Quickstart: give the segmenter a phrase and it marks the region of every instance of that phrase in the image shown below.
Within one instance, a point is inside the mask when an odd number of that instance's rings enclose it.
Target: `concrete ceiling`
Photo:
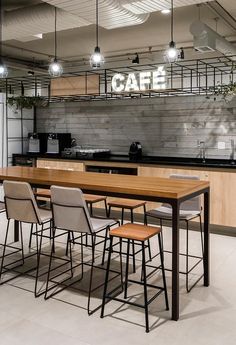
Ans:
[[[170,39],[170,15],[164,15],[160,12],[153,12],[145,23],[138,25],[110,30],[100,27],[100,45],[107,62],[107,66],[127,64],[131,61],[133,55],[136,51],[141,53],[141,62],[145,63],[149,60],[161,59],[162,55],[161,51],[165,49]],[[176,8],[175,11],[174,29],[175,40],[179,46],[189,47],[186,51],[186,58],[197,57],[196,53],[193,48],[193,38],[189,31],[190,24],[199,17],[199,10],[201,19],[204,22],[215,30],[216,26],[216,22],[215,18],[219,17],[217,24],[217,32],[231,41],[236,41],[236,25],[236,0],[219,0],[218,2],[233,17],[230,25],[225,19],[220,17],[215,11],[206,4],[202,4],[199,8],[195,5]],[[58,32],[58,55],[68,69],[80,70],[81,69],[89,69],[88,63],[88,57],[94,49],[95,43],[95,25],[88,25],[90,26],[79,27]],[[26,42],[22,42],[15,40],[9,40],[4,43],[3,52],[6,57],[21,60],[23,64],[30,62],[26,69],[40,66],[44,66],[45,68],[53,54],[54,37],[53,33],[45,33],[42,39]],[[39,0],[4,0],[5,11],[11,11],[17,8],[28,7],[34,4],[39,4],[44,2]],[[151,50],[152,54],[144,53]]]

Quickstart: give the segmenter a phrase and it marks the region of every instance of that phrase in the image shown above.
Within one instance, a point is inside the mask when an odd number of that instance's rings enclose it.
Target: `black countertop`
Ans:
[[[42,158],[47,159],[60,159],[67,160],[80,161],[113,162],[126,163],[154,165],[162,165],[181,166],[204,167],[221,168],[225,168],[236,169],[236,160],[232,161],[233,160],[221,159],[209,159],[207,158],[204,162],[201,158],[181,157],[174,157],[152,156],[144,156],[140,159],[136,160],[130,160],[129,155],[111,155],[106,157],[100,158],[87,158],[89,159],[84,158],[78,159],[80,158],[74,158],[70,156],[66,157],[61,157],[60,155],[46,154],[27,154],[25,155],[15,154],[14,157]]]

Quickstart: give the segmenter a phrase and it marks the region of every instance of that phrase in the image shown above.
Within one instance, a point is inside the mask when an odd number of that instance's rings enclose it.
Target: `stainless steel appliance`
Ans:
[[[54,133],[50,133],[48,134],[47,145],[47,152],[45,153],[50,154],[59,154],[59,141],[56,134]]]
[[[31,133],[29,136],[29,143],[28,141],[29,145],[28,152],[31,153],[40,153],[40,139],[38,138],[38,134],[36,133]]]

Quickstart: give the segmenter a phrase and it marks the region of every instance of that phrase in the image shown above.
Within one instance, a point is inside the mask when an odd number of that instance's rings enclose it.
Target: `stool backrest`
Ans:
[[[198,196],[183,202],[180,206],[180,209],[184,211],[201,211],[201,201],[200,196]],[[188,175],[176,174],[172,174],[168,177],[171,179],[178,179],[195,180],[199,180],[199,177],[194,175]],[[165,206],[172,207],[168,204],[165,204]]]
[[[81,190],[77,188],[69,188],[57,186],[51,186],[51,201],[53,217],[54,225],[56,228],[74,231],[84,233],[89,233],[93,232],[93,228],[91,222],[90,217],[85,200],[83,194]]]
[[[31,187],[28,183],[24,182],[12,181],[3,181],[3,185],[5,197],[5,202],[7,218],[28,223],[36,223],[41,224],[41,219],[37,204],[33,193]]]

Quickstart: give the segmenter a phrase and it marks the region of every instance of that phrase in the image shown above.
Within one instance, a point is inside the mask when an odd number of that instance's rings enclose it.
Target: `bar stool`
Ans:
[[[109,232],[110,227],[120,224],[116,220],[90,217],[83,193],[79,188],[68,188],[57,186],[51,186],[51,200],[53,219],[53,232],[55,236],[56,231],[61,230],[71,233],[78,234],[78,237],[72,241],[71,236],[68,236],[69,240],[70,254],[70,266],[71,276],[65,280],[60,281],[56,280],[55,283],[55,277],[63,276],[64,272],[60,272],[55,276],[51,277],[53,256],[53,247],[51,250],[50,261],[48,269],[48,274],[46,287],[45,300],[65,289],[64,283],[72,278],[75,267],[81,266],[82,269],[81,276],[78,280],[74,280],[67,284],[68,287],[76,283],[82,279],[84,271],[83,266],[87,265],[91,266],[90,274],[89,287],[87,310],[89,315],[91,314],[90,307],[90,301],[92,289],[93,270],[95,258],[95,238],[98,232],[104,231]],[[92,256],[91,263],[84,262],[83,257],[83,238],[82,234],[87,234],[91,235],[91,242]],[[72,242],[81,245],[81,262],[73,266],[72,250],[71,245]],[[51,289],[52,291],[55,287],[55,291],[48,294]],[[49,286],[50,280],[53,284]],[[105,269],[99,266],[98,268]]]
[[[116,199],[108,202],[108,217],[110,217],[111,209],[113,208],[117,208],[121,209],[121,225],[123,225],[124,221],[124,212],[126,209],[130,211],[130,220],[132,224],[134,221],[134,210],[140,207],[143,207],[144,217],[144,223],[145,221],[146,207],[146,203],[145,201],[126,199]],[[133,272],[135,273],[136,268],[135,261],[135,250],[135,243],[136,242],[132,241],[132,254],[130,253],[133,259]],[[149,259],[151,260],[151,252],[150,243],[148,240]]]
[[[33,256],[37,255],[37,266],[26,271],[23,274],[27,274],[31,271],[36,269],[35,289],[34,293],[36,298],[43,293],[37,291],[37,286],[39,275],[39,267],[40,253],[42,242],[42,232],[46,230],[51,230],[51,225],[52,213],[48,210],[38,208],[33,192],[29,184],[25,182],[9,181],[4,181],[3,185],[5,197],[6,215],[8,220],[3,248],[2,258],[0,268],[0,284],[6,283],[22,274],[18,272],[17,275],[1,282],[2,275],[6,272],[13,272],[20,266],[24,265],[25,260]],[[35,225],[36,231],[35,230],[37,246],[37,251],[32,254],[24,255],[24,254],[24,253],[22,223],[26,223],[31,224],[31,233],[33,232],[33,228]],[[21,247],[19,248],[7,243],[9,232],[10,220],[18,221],[20,224],[20,233]],[[21,258],[4,265],[5,259],[10,256],[21,252]],[[38,243],[38,237],[39,233],[41,237],[40,246]],[[6,249],[11,249],[12,253],[6,253]],[[38,231],[38,225],[41,226],[41,231]],[[21,264],[17,264],[20,260]],[[50,235],[46,237],[50,238]]]
[[[189,287],[189,275],[194,269],[198,265],[203,261],[203,233],[202,229],[201,208],[201,201],[199,196],[196,197],[182,203],[180,207],[180,221],[185,222],[186,226],[186,252],[179,254],[186,257],[186,267],[185,271],[180,271],[180,273],[186,275],[186,289],[189,293],[195,285],[203,278],[203,273],[198,277],[192,285],[193,286]],[[199,217],[201,247],[202,255],[198,256],[189,254],[189,221]],[[168,204],[163,204],[163,205],[155,209],[147,211],[145,215],[146,217],[146,224],[147,222],[147,218],[151,217],[159,219],[161,228],[162,229],[163,220],[168,221],[172,220],[172,207]],[[194,176],[177,174],[173,174],[168,178],[173,179],[178,179],[199,180],[199,176]],[[189,268],[189,258],[193,258],[198,261]],[[164,250],[164,252],[171,253],[171,251]]]
[[[103,318],[105,309],[106,300],[115,300],[124,303],[143,308],[145,309],[145,318],[146,332],[149,332],[149,328],[148,305],[164,291],[165,296],[166,310],[169,310],[168,298],[165,274],[163,258],[163,254],[160,235],[161,231],[160,227],[156,227],[150,226],[131,223],[126,224],[121,226],[110,231],[110,244],[105,281],[101,313],[101,318]],[[127,240],[126,269],[125,274],[125,281],[122,280],[121,286],[113,288],[111,292],[108,292],[108,284],[111,259],[111,255],[113,251],[113,238],[119,238],[122,242],[123,238]],[[148,275],[146,271],[146,267],[154,267],[154,266],[147,265],[145,254],[145,242],[156,235],[158,235],[158,241],[160,253],[160,257],[161,265],[155,268],[155,270],[161,270],[162,274],[163,285],[162,287],[147,283]],[[142,248],[142,279],[139,281],[128,279],[129,271],[129,259],[130,241],[136,241],[140,243]],[[128,282],[132,283],[136,283],[143,286],[144,298],[144,305],[133,302],[127,300],[128,296]],[[148,299],[148,293],[147,288],[150,287],[159,290],[155,295]],[[122,293],[124,290],[124,299],[116,297],[118,294],[114,294],[120,287]],[[123,277],[122,269],[121,271],[121,277]]]
[[[93,217],[93,205],[100,202],[104,202],[105,215],[107,218],[108,213],[107,206],[107,200],[106,196],[94,195],[88,194],[84,194],[84,198],[86,202],[89,207],[91,217],[92,215]],[[51,191],[46,189],[39,189],[34,193],[36,198],[41,198],[50,199],[51,197]]]

